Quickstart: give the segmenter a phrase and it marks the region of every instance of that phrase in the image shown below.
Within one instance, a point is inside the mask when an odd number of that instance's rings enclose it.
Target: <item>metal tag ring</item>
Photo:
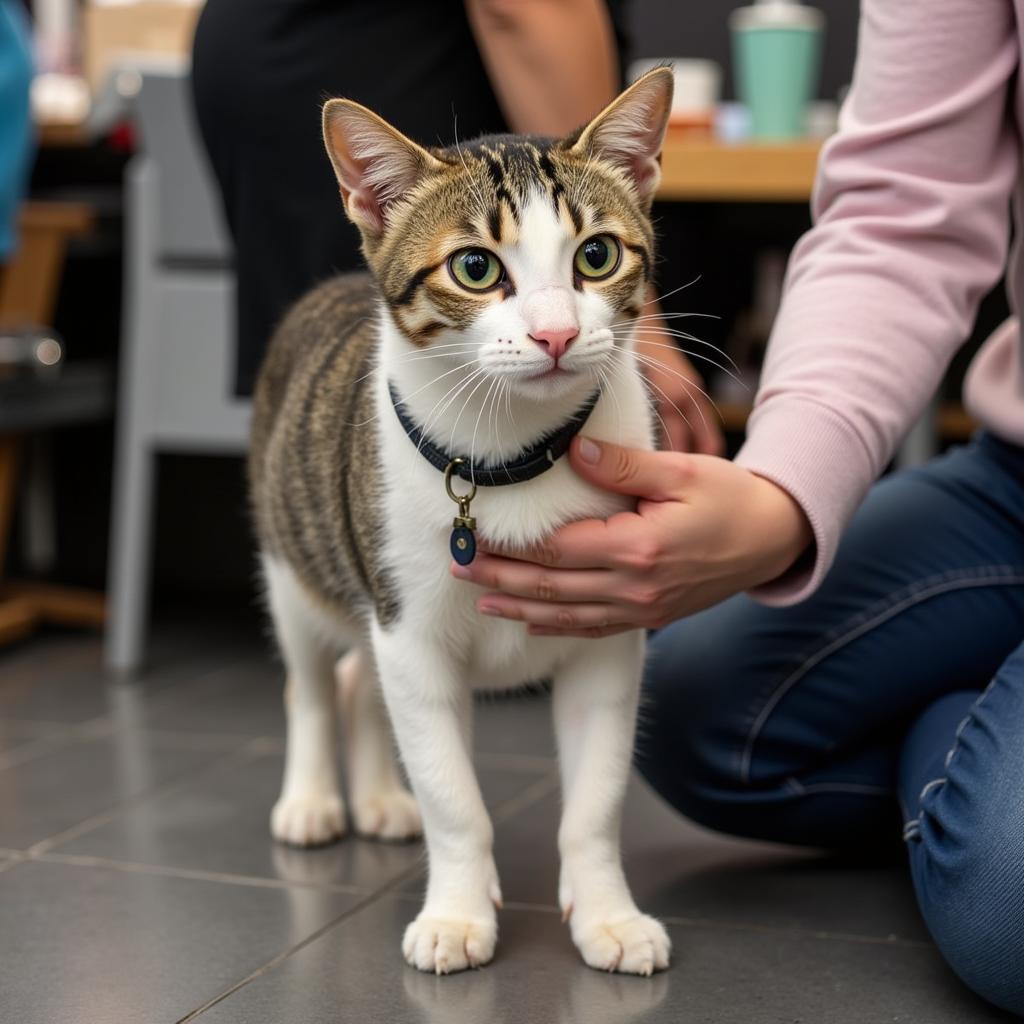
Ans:
[[[475,482],[471,482],[471,489],[466,495],[459,495],[454,492],[452,488],[452,476],[457,466],[468,464],[466,460],[458,456],[450,462],[446,467],[444,476],[446,491],[451,500],[459,504],[472,501],[478,491]]]

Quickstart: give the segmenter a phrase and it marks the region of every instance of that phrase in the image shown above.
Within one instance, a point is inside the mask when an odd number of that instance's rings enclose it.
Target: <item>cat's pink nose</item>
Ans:
[[[578,336],[579,330],[576,326],[562,329],[543,329],[529,334],[530,338],[550,355],[557,363],[574,339]]]

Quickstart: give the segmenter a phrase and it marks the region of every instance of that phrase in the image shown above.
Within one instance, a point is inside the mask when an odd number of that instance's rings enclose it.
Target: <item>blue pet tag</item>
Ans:
[[[450,539],[450,551],[453,558],[459,565],[468,565],[474,560],[476,552],[476,541],[475,537],[476,519],[470,515],[470,504],[476,493],[476,486],[474,482],[469,492],[463,495],[456,494],[452,488],[452,476],[456,468],[466,461],[457,457],[449,463],[445,471],[445,485],[448,496],[459,505],[459,515],[453,519],[453,527]]]
[[[454,520],[450,541],[450,548],[453,559],[460,565],[468,565],[473,561],[476,551],[476,543],[474,531],[470,526],[463,525],[467,520],[461,516]]]

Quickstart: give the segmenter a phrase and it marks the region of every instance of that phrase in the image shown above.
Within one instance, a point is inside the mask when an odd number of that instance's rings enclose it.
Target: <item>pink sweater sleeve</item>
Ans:
[[[846,523],[934,392],[954,352],[965,341],[981,298],[1003,272],[1009,236],[1009,199],[1019,172],[1019,150],[1008,107],[1008,85],[1020,59],[1013,0],[864,0],[853,90],[842,111],[839,133],[824,147],[813,199],[814,225],[794,250],[746,442],[736,462],[784,487],[804,509],[816,539],[814,557],[752,595],[767,604],[790,604],[809,596],[827,571]]]

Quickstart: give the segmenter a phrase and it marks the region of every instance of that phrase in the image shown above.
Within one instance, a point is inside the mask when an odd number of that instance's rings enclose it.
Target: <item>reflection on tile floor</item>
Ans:
[[[981,1004],[952,977],[927,939],[902,868],[854,867],[810,853],[717,837],[680,820],[638,781],[633,782],[623,825],[627,870],[641,906],[666,920],[676,948],[671,970],[650,980],[606,976],[581,966],[555,909],[558,794],[545,695],[489,700],[478,708],[476,740],[481,786],[496,823],[497,858],[505,899],[498,958],[485,970],[442,979],[421,975],[402,964],[397,945],[424,883],[421,845],[381,845],[350,838],[331,848],[303,853],[272,844],[266,824],[282,771],[280,672],[256,624],[221,629],[177,623],[158,630],[152,669],[130,684],[103,673],[99,640],[82,634],[49,635],[0,654],[0,1018],[25,1024],[172,1024],[186,1020],[226,1024],[338,1024],[467,1024],[671,1022],[914,1022],[970,1024],[1007,1019]]]

